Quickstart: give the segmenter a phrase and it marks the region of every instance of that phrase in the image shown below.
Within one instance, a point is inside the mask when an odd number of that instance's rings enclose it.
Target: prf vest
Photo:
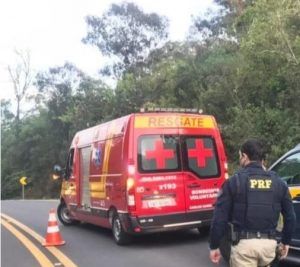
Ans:
[[[261,169],[250,169],[244,170],[235,175],[235,177],[231,183],[231,190],[233,194],[232,221],[236,231],[241,231],[269,233],[275,231],[281,210],[279,182],[274,173],[265,171]]]

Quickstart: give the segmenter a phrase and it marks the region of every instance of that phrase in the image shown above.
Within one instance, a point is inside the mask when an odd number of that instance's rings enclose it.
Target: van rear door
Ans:
[[[176,128],[166,132],[165,130],[163,134],[141,134],[138,138],[137,150],[138,154],[138,173],[136,176],[136,211],[139,216],[184,212],[185,211],[184,190],[180,152],[179,139]]]
[[[212,209],[220,187],[223,181],[221,178],[221,173],[220,162],[214,137],[210,135],[194,135],[190,136],[186,135],[181,135],[181,142],[183,158],[183,171],[185,191],[185,199],[187,212]]]

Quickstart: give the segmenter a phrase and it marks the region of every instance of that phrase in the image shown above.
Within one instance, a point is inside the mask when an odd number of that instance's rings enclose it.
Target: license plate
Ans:
[[[175,200],[172,198],[167,198],[165,199],[155,199],[151,200],[143,201],[143,206],[146,208],[157,208],[169,206],[175,206]]]

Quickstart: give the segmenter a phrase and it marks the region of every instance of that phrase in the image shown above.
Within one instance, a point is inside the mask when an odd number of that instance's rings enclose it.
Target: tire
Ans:
[[[72,219],[70,215],[70,211],[69,210],[64,202],[61,202],[58,207],[57,209],[57,213],[59,221],[64,225],[67,226],[74,225],[80,223],[76,220]]]
[[[131,236],[127,233],[124,230],[119,216],[116,212],[113,216],[112,223],[112,231],[115,242],[120,246],[129,244],[131,241]]]

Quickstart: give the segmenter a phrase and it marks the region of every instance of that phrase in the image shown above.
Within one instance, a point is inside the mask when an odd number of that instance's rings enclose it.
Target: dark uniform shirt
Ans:
[[[220,242],[226,231],[228,222],[231,222],[234,226],[235,231],[240,232],[255,232],[268,233],[275,232],[277,225],[280,213],[282,213],[284,220],[284,224],[282,232],[282,238],[281,242],[284,244],[289,244],[294,230],[296,218],[291,198],[287,184],[274,172],[264,170],[259,162],[252,162],[244,168],[240,170],[229,179],[225,181],[218,197],[211,226],[210,237],[210,249],[215,249],[219,248]]]

